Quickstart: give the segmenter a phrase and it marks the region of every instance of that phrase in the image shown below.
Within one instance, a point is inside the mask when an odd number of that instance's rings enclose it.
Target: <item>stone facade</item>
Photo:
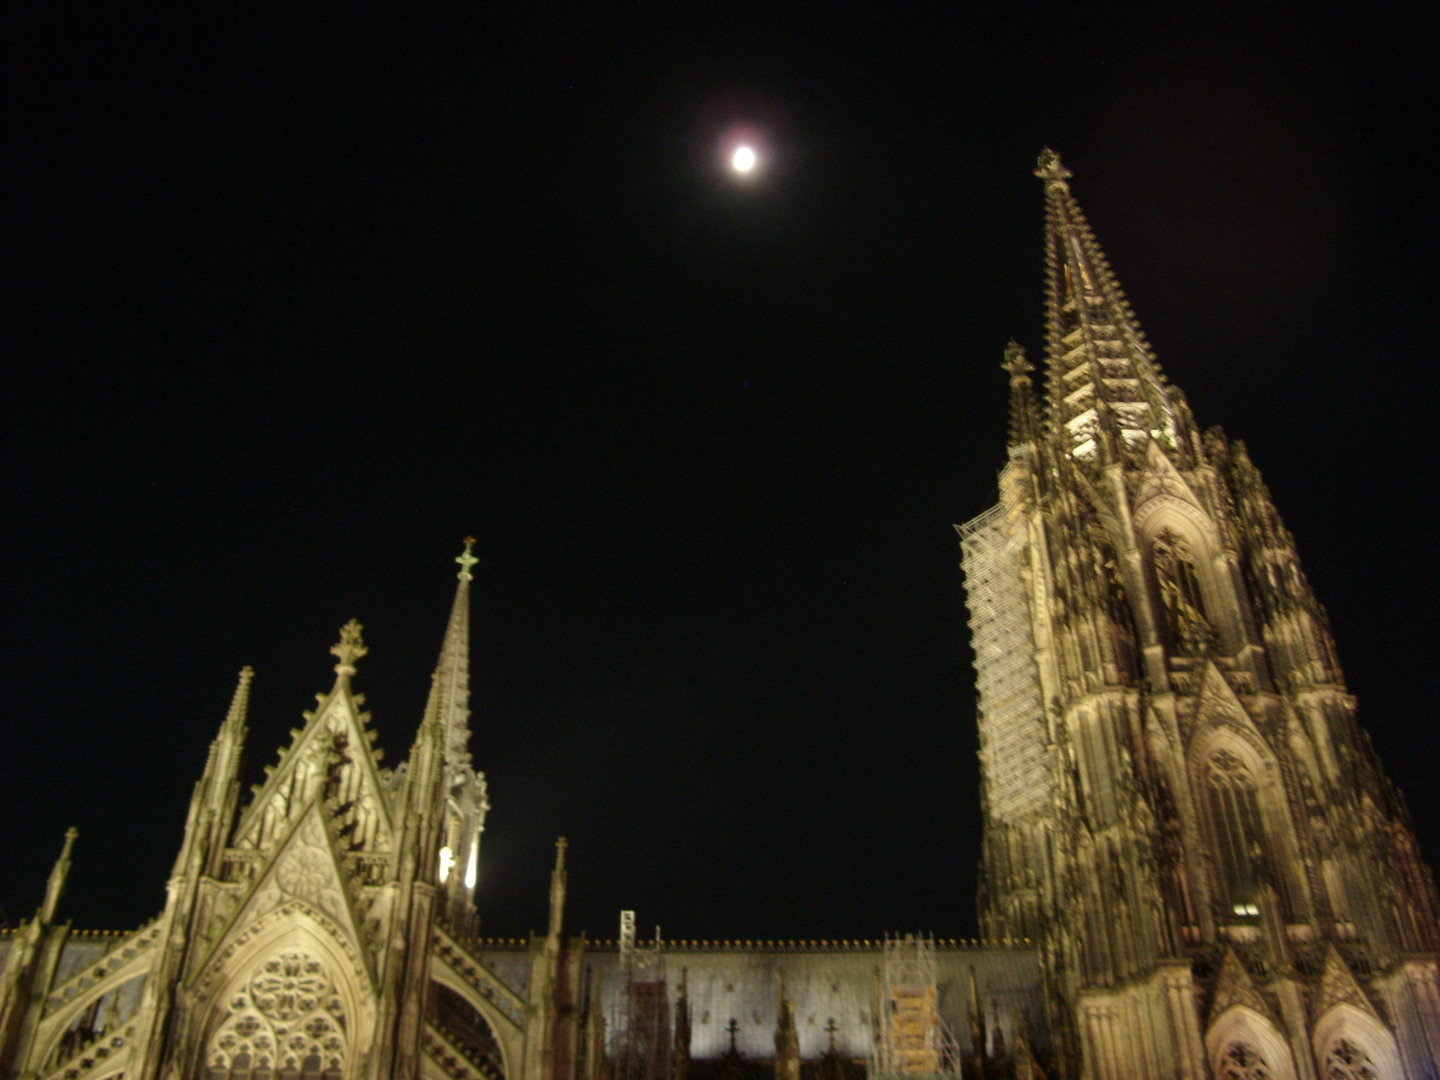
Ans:
[[[1356,721],[1323,610],[1311,592],[1292,542],[1243,444],[1197,427],[1181,391],[1167,383],[1068,185],[1069,171],[1047,150],[1036,169],[1046,192],[1048,265],[1046,383],[1041,401],[1019,345],[1005,353],[1011,386],[1011,435],[998,506],[960,529],[978,676],[985,831],[981,914],[986,935],[1037,940],[1061,1075],[1101,1078],[1431,1078],[1440,1074],[1440,903],[1396,793]]]
[[[76,836],[69,834],[35,918],[0,936],[0,1080],[852,1080],[1070,1077],[1256,1080],[1440,1080],[1439,904],[1398,800],[1355,721],[1325,619],[1244,446],[1197,429],[1181,394],[1166,384],[1071,194],[1058,157],[1040,159],[1049,213],[1048,402],[1038,402],[1022,350],[1008,350],[1013,426],[999,505],[960,529],[979,680],[985,843],[981,941],[635,942],[632,916],[615,943],[564,934],[565,842],[558,843],[546,933],[511,942],[476,938],[475,885],[488,796],[468,751],[469,545],[423,719],[406,761],[388,770],[352,679],[366,650],[357,623],[341,629],[334,684],[243,804],[239,779],[251,675],[246,668],[195,789],[163,912],[134,932],[81,932],[56,918]]]

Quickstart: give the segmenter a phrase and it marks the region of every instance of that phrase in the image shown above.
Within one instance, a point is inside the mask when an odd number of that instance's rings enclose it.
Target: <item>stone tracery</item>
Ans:
[[[267,958],[229,1001],[228,1013],[213,1035],[207,1057],[210,1080],[267,1080],[276,1075],[281,1080],[338,1080],[345,1075],[347,1060],[347,1027],[343,1006],[324,963],[310,952],[292,946]]]
[[[1324,1076],[1324,1080],[1380,1080],[1380,1074],[1367,1054],[1348,1039],[1342,1037],[1332,1045],[1326,1057]]]
[[[1245,1042],[1233,1042],[1223,1050],[1216,1080],[1273,1080],[1273,1075],[1264,1059],[1254,1047]]]

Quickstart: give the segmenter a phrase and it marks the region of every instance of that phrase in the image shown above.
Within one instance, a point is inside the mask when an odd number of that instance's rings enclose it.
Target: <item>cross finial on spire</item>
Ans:
[[[1047,147],[1041,151],[1034,174],[1049,184],[1058,184],[1062,186],[1069,186],[1064,183],[1073,175],[1063,164],[1059,154]]]
[[[1006,347],[1002,366],[1014,379],[1023,376],[1034,370],[1033,366],[1026,358],[1024,347],[1012,339]]]
[[[356,619],[352,619],[340,629],[341,637],[339,643],[331,647],[331,653],[341,660],[335,667],[337,674],[347,676],[355,674],[355,663],[369,652],[362,639],[362,626]]]
[[[471,580],[472,576],[470,572],[471,567],[480,560],[472,554],[472,549],[477,541],[472,535],[464,538],[465,549],[461,556],[457,557],[456,562],[461,565],[461,570],[458,576],[464,580]]]

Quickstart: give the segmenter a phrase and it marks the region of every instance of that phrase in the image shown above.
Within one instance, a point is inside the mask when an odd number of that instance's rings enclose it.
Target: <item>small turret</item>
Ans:
[[[49,876],[45,896],[36,918],[41,925],[47,926],[53,923],[58,904],[63,892],[71,864],[71,854],[78,831],[72,826],[66,831],[62,851]]]
[[[1010,447],[1027,446],[1038,438],[1038,420],[1033,393],[1033,384],[1029,374],[1035,369],[1026,357],[1024,348],[1012,339],[1005,349],[1005,359],[1001,366],[1010,376],[1011,399],[1010,412]]]
[[[556,862],[551,874],[549,922],[548,936],[558,940],[562,932],[567,879],[564,861],[567,843],[563,835],[556,840]]]

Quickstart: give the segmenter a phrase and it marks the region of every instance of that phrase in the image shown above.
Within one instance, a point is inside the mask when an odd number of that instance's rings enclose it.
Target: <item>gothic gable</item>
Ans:
[[[1327,950],[1325,964],[1314,1000],[1314,1017],[1323,1016],[1336,1006],[1343,1004],[1352,1006],[1373,1017],[1377,1016],[1375,1009],[1351,973],[1348,966],[1332,944]]]
[[[372,732],[366,725],[367,715],[359,711],[360,698],[351,694],[347,679],[341,678],[329,695],[321,697],[319,710],[306,714],[307,724],[288,749],[281,749],[279,766],[267,768],[267,779],[242,817],[234,841],[234,847],[261,851],[274,844],[301,808],[331,785],[336,800],[350,810],[352,846],[373,851],[389,851],[393,833],[391,799],[378,765],[379,751],[371,749]]]
[[[1210,1022],[1213,1026],[1217,1019],[1229,1009],[1238,1005],[1246,1007],[1267,1018],[1274,1019],[1268,1004],[1254,984],[1249,974],[1232,949],[1227,948],[1216,984],[1215,992],[1210,1012]]]
[[[1134,494],[1132,517],[1137,532],[1147,532],[1152,518],[1167,508],[1201,529],[1208,538],[1214,529],[1200,500],[1159,444],[1152,439],[1147,447],[1145,463]]]
[[[1261,732],[1233,689],[1213,660],[1207,660],[1202,671],[1188,729],[1191,754],[1205,756],[1217,741],[1228,735],[1250,750],[1259,762],[1270,762],[1272,755]]]
[[[201,978],[209,981],[219,964],[262,925],[267,926],[303,915],[321,931],[333,938],[369,983],[373,982],[361,928],[342,866],[331,842],[320,802],[313,801],[299,814],[299,818],[255,879],[249,891],[220,931],[214,935],[218,942]]]

